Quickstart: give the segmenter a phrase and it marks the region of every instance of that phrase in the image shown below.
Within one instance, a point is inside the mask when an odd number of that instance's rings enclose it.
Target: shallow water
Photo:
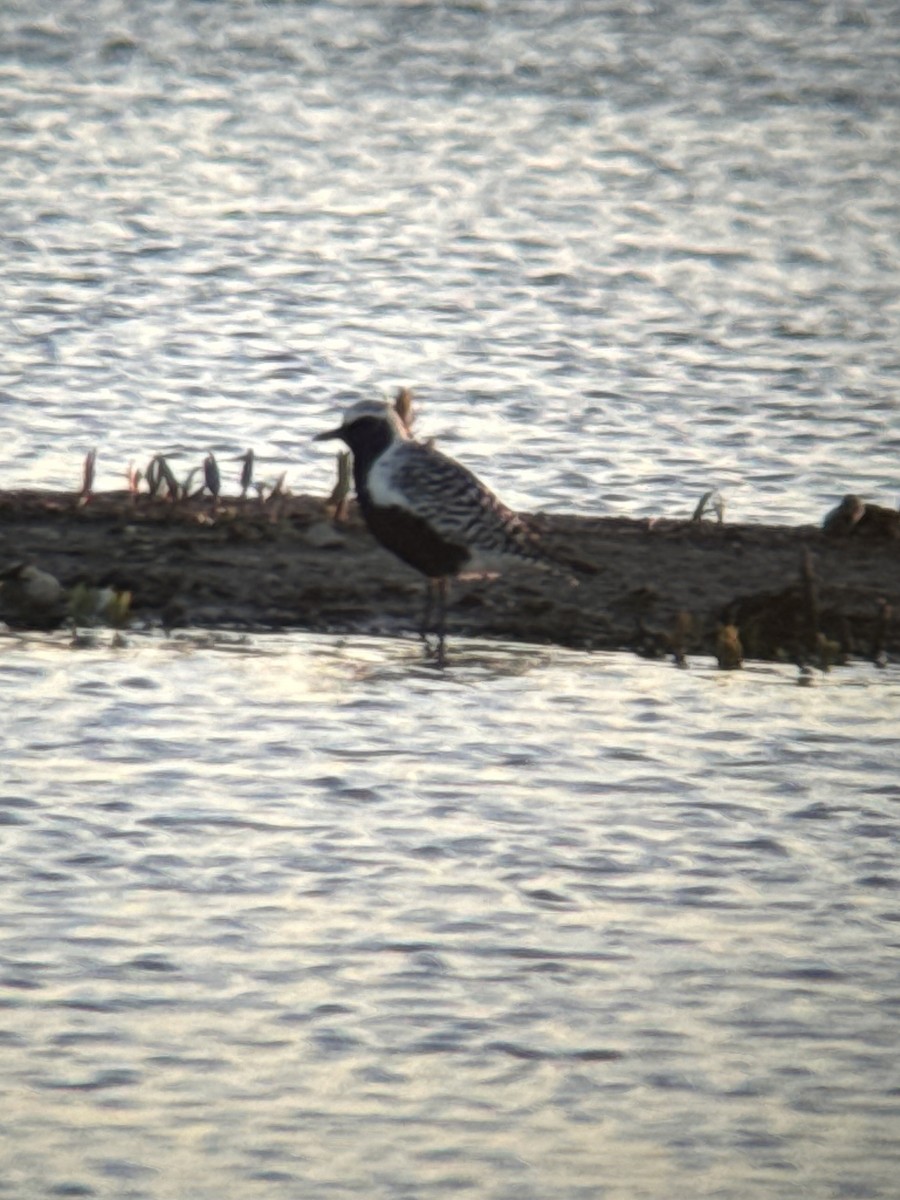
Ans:
[[[736,675],[543,648],[454,641],[446,675],[424,666],[412,641],[130,636],[128,647],[0,637],[0,1197],[96,1196],[118,1200],[304,1200],[466,1194],[475,1200],[894,1199],[898,1173],[898,671],[853,665],[799,687],[795,669],[756,665]],[[82,453],[99,446],[98,486],[122,486],[124,466],[163,450],[185,475],[212,448],[235,489],[236,455],[253,445],[264,481],[285,471],[294,491],[330,491],[332,459],[308,442],[347,400],[404,382],[416,390],[421,434],[436,437],[517,506],[594,513],[687,515],[705,490],[720,488],[731,520],[817,521],[844,491],[896,504],[900,354],[900,34],[893,5],[603,2],[138,3],[12,0],[0,6],[0,413],[5,441],[0,486],[78,487]]]
[[[285,469],[293,490],[331,490],[331,460],[308,442],[346,399],[405,382],[420,396],[422,435],[435,435],[520,508],[681,516],[715,486],[734,520],[817,521],[845,491],[896,505],[900,352],[900,103],[900,29],[893,4],[684,3],[674,7],[574,0],[468,3],[141,3],[11,0],[0,11],[0,258],[4,281],[0,327],[0,401],[7,435],[2,485],[78,486],[82,453],[98,445],[100,487],[122,486],[126,465],[165,450],[183,475],[211,448],[224,460],[253,445],[269,482]]]
[[[797,688],[796,669],[765,665],[726,675],[697,659],[688,671],[618,655],[585,655],[533,647],[459,642],[446,675],[423,666],[415,643],[289,637],[246,640],[185,634],[176,639],[131,635],[129,647],[69,649],[61,639],[0,642],[3,862],[0,884],[0,1057],[3,1088],[0,1195],[231,1198],[469,1195],[478,1198],[893,1197],[898,1169],[897,871],[900,672],[852,666]]]

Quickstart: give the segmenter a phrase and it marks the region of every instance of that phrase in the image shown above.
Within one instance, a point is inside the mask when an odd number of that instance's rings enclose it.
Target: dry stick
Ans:
[[[407,387],[403,386],[398,388],[394,400],[394,407],[404,425],[408,431],[411,431],[414,418],[412,410],[412,391]]]
[[[708,507],[712,508],[716,515],[718,523],[722,525],[724,518],[724,501],[720,493],[714,490],[709,490],[702,495],[691,517],[691,522],[696,523],[701,521]]]
[[[194,480],[202,468],[200,466],[196,466],[189,471],[182,484],[182,495],[187,499],[193,499],[202,494],[203,488],[199,488],[196,492],[192,492]]]
[[[240,481],[241,492],[240,499],[242,500],[246,499],[247,493],[253,482],[253,476],[255,457],[252,447],[246,451],[244,455],[239,458],[243,465],[241,470]]]
[[[151,498],[155,498],[158,492],[161,483],[162,477],[158,455],[150,460],[145,472],[145,476]]]
[[[179,499],[180,493],[180,488],[174,473],[166,460],[163,456],[159,456],[159,468],[162,481],[165,482],[168,492],[168,496],[173,502]]]
[[[328,499],[327,504],[334,507],[334,520],[339,521],[346,521],[348,500],[351,482],[351,456],[349,451],[340,451],[336,457],[337,473],[337,479],[332,492]]]
[[[161,487],[165,482],[169,500],[178,500],[180,493],[180,486],[164,456],[160,454],[153,457],[148,465],[145,475],[151,495],[154,499],[158,494]]]
[[[136,502],[140,489],[140,485],[143,475],[141,471],[135,468],[133,463],[130,463],[126,473],[128,488],[132,501]]]
[[[221,486],[221,478],[217,462],[213,452],[209,452],[203,461],[204,485],[212,497],[212,512],[217,513]]]
[[[263,491],[259,492],[262,506],[268,510],[270,523],[275,523],[280,520],[284,510],[286,497],[291,494],[285,485],[286,472],[282,472],[273,485],[267,497],[263,498]]]
[[[86,454],[83,465],[83,475],[82,486],[79,496],[79,502],[83,504],[89,501],[93,493],[97,452],[95,447]]]

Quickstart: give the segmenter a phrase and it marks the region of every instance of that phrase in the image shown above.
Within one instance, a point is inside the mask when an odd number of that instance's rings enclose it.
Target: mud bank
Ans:
[[[818,528],[538,514],[528,518],[554,555],[582,564],[578,582],[522,565],[494,580],[457,581],[453,587],[448,632],[591,649],[628,649],[648,656],[718,654],[726,663],[738,637],[744,658],[837,662],[842,655],[875,659],[900,656],[900,542],[895,536],[828,536]],[[374,543],[353,508],[339,522],[324,501],[304,496],[279,497],[267,505],[251,499],[213,504],[208,498],[173,502],[120,492],[95,495],[85,504],[68,493],[0,491],[0,617],[12,628],[48,628],[66,621],[63,605],[35,606],[16,584],[17,564],[31,564],[57,578],[64,588],[107,585],[130,592],[132,623],[255,630],[296,629],[397,634],[416,631],[423,597],[423,580]]]

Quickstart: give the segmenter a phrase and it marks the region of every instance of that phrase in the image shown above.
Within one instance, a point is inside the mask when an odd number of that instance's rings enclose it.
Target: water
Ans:
[[[294,490],[331,490],[331,461],[308,442],[345,400],[405,382],[421,399],[420,428],[483,473],[512,505],[583,512],[688,515],[703,491],[720,487],[732,519],[815,522],[847,491],[896,505],[900,352],[900,103],[900,29],[893,4],[684,3],[677,6],[525,0],[515,3],[137,3],[11,0],[0,13],[0,131],[3,276],[0,397],[7,435],[3,485],[78,486],[81,454],[98,445],[100,486],[122,486],[125,467],[165,450],[184,474],[211,448],[225,459],[253,445],[270,480],[286,469]]]
[[[545,648],[454,641],[446,675],[424,666],[412,641],[130,635],[127,647],[0,636],[0,1198],[86,1196],[125,1200],[410,1200],[456,1193],[480,1200],[894,1200],[898,1162],[898,669],[851,665],[798,688],[795,669],[762,665],[734,674]],[[77,487],[82,453],[98,445],[100,487],[122,486],[124,467],[163,450],[184,473],[212,448],[223,462],[253,445],[265,480],[286,471],[294,491],[329,492],[333,464],[309,439],[346,400],[403,382],[417,392],[420,429],[475,468],[514,506],[583,512],[681,515],[717,485],[732,519],[816,522],[844,491],[896,503],[900,337],[898,28],[891,4],[609,3],[136,3],[10,0],[0,8],[0,403],[5,441],[0,486]]]
[[[422,666],[415,643],[289,637],[223,641],[185,635],[174,641],[137,635],[125,649],[6,639],[0,659],[3,729],[0,1032],[3,1090],[0,1195],[217,1198],[466,1195],[480,1198],[891,1197],[896,1194],[898,1098],[897,877],[900,672],[851,667],[798,689],[794,668],[763,666],[727,675],[698,660],[690,671],[616,656],[462,642],[446,676]]]

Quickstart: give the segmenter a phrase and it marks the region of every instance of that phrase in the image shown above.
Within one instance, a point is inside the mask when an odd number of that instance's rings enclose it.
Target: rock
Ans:
[[[319,521],[312,524],[305,529],[303,535],[305,542],[316,549],[340,549],[346,547],[346,539],[329,521]]]
[[[45,629],[58,627],[66,616],[66,605],[64,591],[58,579],[53,575],[31,564],[18,562],[0,573],[0,616],[10,627],[19,627]]]

